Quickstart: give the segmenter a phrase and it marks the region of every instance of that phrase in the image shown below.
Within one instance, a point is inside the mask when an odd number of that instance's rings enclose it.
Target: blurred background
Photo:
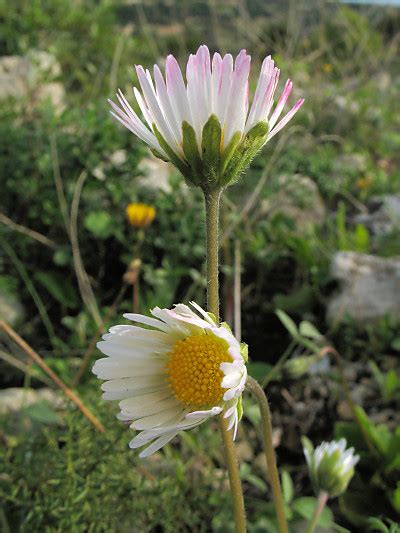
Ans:
[[[243,47],[252,55],[252,79],[255,86],[262,58],[271,53],[281,70],[281,85],[289,76],[294,82],[292,101],[305,96],[306,102],[294,120],[257,157],[248,173],[227,191],[223,206],[221,252],[223,317],[239,330],[250,348],[250,372],[267,387],[274,416],[274,436],[291,527],[300,532],[315,503],[302,456],[301,434],[316,442],[344,435],[363,458],[348,493],[323,514],[325,531],[397,531],[400,512],[400,329],[400,113],[400,9],[395,2],[343,2],[239,0],[72,0],[3,0],[0,4],[0,318],[6,321],[40,356],[65,384],[72,387],[108,429],[98,433],[42,370],[4,333],[0,335],[0,457],[0,523],[3,531],[233,531],[230,500],[218,433],[213,422],[183,436],[144,463],[127,445],[131,432],[114,419],[117,407],[102,403],[99,384],[90,373],[99,335],[134,307],[147,314],[149,308],[194,300],[204,305],[204,219],[201,193],[188,187],[172,167],[155,159],[143,144],[111,119],[106,101],[120,87],[133,105],[131,87],[137,83],[133,65],[163,65],[167,53],[173,53],[181,63],[204,42],[213,51],[237,53]],[[276,531],[258,430],[258,410],[249,401],[237,443],[251,532]],[[368,451],[342,388],[343,375],[325,347],[333,345],[340,354],[352,396],[376,453]],[[127,218],[127,205],[140,202],[150,205],[155,219],[146,221],[140,213]]]

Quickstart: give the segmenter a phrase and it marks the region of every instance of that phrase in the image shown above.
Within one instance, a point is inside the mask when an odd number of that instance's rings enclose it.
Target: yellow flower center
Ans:
[[[212,335],[194,335],[183,340],[177,341],[169,355],[169,359],[166,365],[166,372],[175,397],[184,404],[193,408],[216,406],[221,402],[225,389],[221,388],[221,384],[224,374],[220,369],[220,363],[225,362],[232,362],[232,358],[227,351],[229,347],[227,342]]]

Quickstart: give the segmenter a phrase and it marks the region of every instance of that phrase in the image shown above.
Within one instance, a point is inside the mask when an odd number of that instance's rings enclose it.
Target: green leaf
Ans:
[[[294,489],[293,482],[289,474],[286,470],[282,470],[281,475],[282,490],[285,503],[289,504],[292,501],[294,493]]]
[[[58,414],[53,410],[47,402],[43,401],[39,401],[27,407],[23,410],[25,415],[34,421],[41,423],[48,424],[63,424],[62,420]]]
[[[400,483],[393,493],[392,500],[392,504],[396,511],[400,513]]]
[[[284,326],[288,331],[293,338],[297,339],[299,335],[298,329],[294,321],[283,311],[279,309],[277,311],[276,309],[276,314]]]
[[[92,211],[85,216],[84,223],[85,228],[89,231],[96,237],[100,239],[105,239],[113,235],[115,224],[110,214],[106,211]]]
[[[79,302],[79,299],[74,288],[64,276],[52,272],[48,272],[38,271],[40,272],[35,272],[34,277],[38,282],[46,288],[53,298],[63,305],[69,308],[76,308]]]
[[[368,525],[371,530],[376,532],[376,531],[384,533],[389,533],[389,529],[388,528],[384,523],[383,521],[375,517],[370,517],[368,520]]]
[[[302,321],[299,326],[299,331],[300,335],[310,338],[315,339],[320,339],[323,337],[313,324],[307,321]]]
[[[317,504],[317,499],[312,497],[303,497],[295,500],[292,505],[293,510],[297,512],[301,517],[309,521],[313,515],[315,508]],[[332,525],[333,521],[333,515],[329,508],[325,507],[321,514],[318,524],[322,527],[328,528]]]
[[[261,382],[266,378],[271,371],[273,367],[269,364],[264,362],[258,361],[256,362],[252,362],[248,363],[248,371],[251,376],[258,381]]]
[[[370,238],[369,233],[365,226],[361,224],[357,224],[354,235],[354,245],[355,251],[362,253],[368,252],[370,247]]]
[[[391,346],[393,349],[400,352],[400,337],[397,337],[392,341]]]

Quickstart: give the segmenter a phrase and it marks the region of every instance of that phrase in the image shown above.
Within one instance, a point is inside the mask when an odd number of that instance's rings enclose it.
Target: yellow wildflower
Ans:
[[[149,205],[142,203],[129,203],[126,209],[126,215],[128,220],[131,225],[137,228],[142,228],[151,224],[154,219],[156,215],[156,211],[154,206]]]

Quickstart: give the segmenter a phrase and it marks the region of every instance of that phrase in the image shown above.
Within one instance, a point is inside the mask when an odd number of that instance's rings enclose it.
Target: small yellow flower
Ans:
[[[373,181],[372,176],[368,175],[363,178],[358,179],[356,183],[357,187],[362,190],[368,190],[370,187]]]
[[[137,228],[142,228],[151,224],[154,219],[156,215],[156,211],[154,206],[149,205],[142,203],[129,203],[126,209],[126,215],[128,220],[131,225]]]
[[[323,71],[328,74],[332,72],[333,68],[332,64],[330,63],[324,63],[322,67]]]

